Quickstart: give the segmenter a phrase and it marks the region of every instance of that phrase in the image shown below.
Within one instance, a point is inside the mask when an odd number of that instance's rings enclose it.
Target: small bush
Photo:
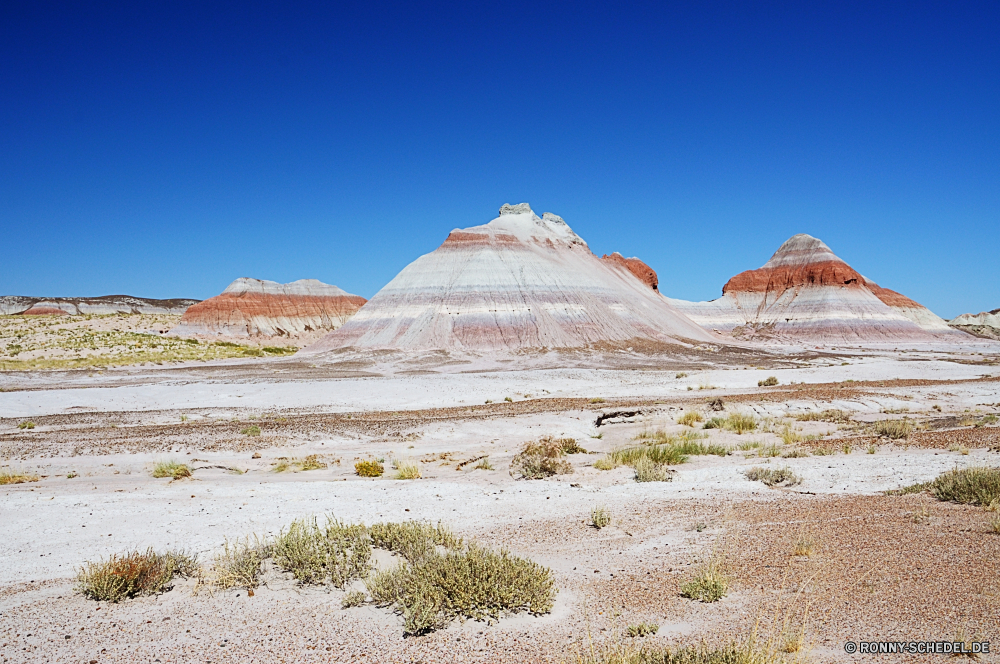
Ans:
[[[824,456],[831,455],[835,454],[835,450],[831,448],[823,447],[819,447],[821,448],[816,448],[812,450],[813,455],[818,456]]]
[[[793,549],[793,555],[798,556],[810,556],[814,553],[816,545],[814,538],[810,534],[802,532],[799,536]]]
[[[0,470],[0,485],[19,484],[29,482],[36,482],[40,481],[40,477],[36,475],[32,474],[11,471],[9,470]]]
[[[924,492],[931,488],[932,482],[923,482],[896,489],[884,491],[884,495],[906,495],[923,493]]]
[[[763,380],[758,381],[758,386],[760,387],[771,386],[775,386],[779,384],[777,377],[771,376]]]
[[[85,563],[77,572],[77,591],[90,599],[115,603],[128,598],[159,593],[167,590],[175,574],[184,575],[192,574],[197,568],[194,558],[182,553],[172,552],[157,554],[151,548],[144,552],[134,551],[119,555],[113,555],[106,560]]]
[[[695,411],[687,411],[677,419],[677,423],[685,426],[694,427],[695,424],[703,421],[704,419],[703,415]]]
[[[18,424],[18,428],[22,430],[29,429],[34,429],[36,425],[31,421],[26,421]]]
[[[346,594],[341,603],[341,607],[344,609],[360,606],[365,602],[366,598],[365,593],[358,591],[353,591]]]
[[[942,474],[930,484],[931,493],[940,500],[966,504],[988,506],[995,501],[1000,500],[1000,468],[982,466],[953,470]]]
[[[506,402],[511,402],[513,401],[511,397],[508,396],[504,398],[505,403]]]
[[[223,589],[243,587],[247,589],[248,595],[253,596],[253,589],[259,586],[262,562],[271,555],[271,547],[256,537],[249,537],[231,542],[227,540],[222,551],[215,556],[212,569],[214,585]]]
[[[459,550],[464,542],[439,522],[436,526],[429,523],[410,521],[412,522],[374,524],[368,530],[374,546],[400,555],[411,563],[417,563],[436,553],[436,547],[440,546],[450,550]]]
[[[261,436],[261,430],[259,426],[255,425],[252,425],[243,429],[242,429],[240,433],[247,436]]]
[[[369,461],[360,461],[355,463],[355,472],[358,476],[365,477],[380,477],[384,472],[384,466],[377,461],[373,460]]]
[[[726,417],[715,417],[711,418],[703,425],[703,429],[725,429],[740,434],[757,429],[758,422],[754,416],[738,413],[734,413]]]
[[[440,628],[456,617],[487,621],[497,620],[504,615],[524,611],[537,615],[550,611],[554,601],[555,589],[550,570],[531,561],[513,556],[505,551],[495,553],[470,543],[465,549],[441,554],[435,552],[417,563],[404,563],[392,569],[374,574],[365,584],[377,606],[393,606],[403,616],[405,634],[416,635]]]
[[[341,589],[353,580],[365,577],[370,569],[371,542],[367,529],[361,525],[346,525],[328,516],[323,528],[319,526],[315,518],[297,520],[280,533],[274,544],[273,551],[275,562],[281,569],[292,573],[299,582],[310,584],[329,584]]]
[[[703,641],[697,646],[687,646],[674,649],[656,645],[644,645],[640,647],[627,643],[618,643],[607,641],[597,645],[593,645],[581,653],[574,661],[578,664],[782,664],[787,660],[770,644],[760,644],[753,637],[740,641],[730,641],[720,646],[712,646]]]
[[[819,421],[835,423],[846,423],[850,421],[850,414],[846,411],[834,409],[830,409],[820,412],[810,412],[797,414],[793,417],[798,421]]]
[[[793,449],[785,452],[780,456],[783,458],[801,458],[809,456],[806,451],[799,449]]]
[[[679,372],[675,374],[675,378],[677,379],[681,379],[686,377],[689,375],[685,372]]]
[[[557,440],[551,437],[543,437],[539,441],[526,443],[519,454],[512,459],[510,472],[511,476],[518,475],[525,479],[542,479],[557,474],[568,474],[573,472],[571,464],[559,457],[569,453],[577,453],[582,450],[574,439],[561,439]]]
[[[605,399],[601,398],[594,398],[590,399],[590,404],[594,404],[605,403]]]
[[[728,577],[723,571],[721,561],[717,558],[713,558],[700,568],[694,577],[689,581],[681,586],[681,596],[708,603],[714,602],[722,598],[728,590]]]
[[[604,507],[595,507],[591,513],[591,525],[599,530],[610,525],[612,519],[610,511]]]
[[[268,346],[260,349],[265,353],[277,355],[293,354],[299,349],[296,347],[276,347]]]
[[[642,622],[637,624],[628,626],[625,633],[630,637],[644,637],[648,635],[653,635],[657,633],[659,627],[657,624],[653,623]]]
[[[293,472],[301,472],[328,468],[328,464],[320,460],[319,455],[309,455],[304,458],[298,458],[288,459],[283,457],[278,459],[272,470],[277,473],[290,471]]]
[[[152,474],[153,478],[162,478],[169,477],[176,480],[191,476],[192,472],[188,466],[174,461],[161,461],[156,464],[153,469]]]
[[[791,486],[801,483],[801,479],[794,474],[789,468],[780,468],[776,469],[766,468],[759,466],[748,469],[744,473],[748,480],[753,481],[760,481],[769,487],[780,486],[778,485]]]
[[[485,470],[490,471],[494,470],[494,468],[490,461],[488,456],[480,460],[474,467],[474,469]]]
[[[892,439],[904,439],[908,437],[913,429],[913,425],[910,420],[905,418],[900,420],[880,420],[875,423],[874,428],[875,435],[886,437]]]
[[[411,460],[396,460],[393,465],[396,469],[395,479],[400,480],[406,480],[419,479],[421,476],[421,471],[419,465],[415,462]]]

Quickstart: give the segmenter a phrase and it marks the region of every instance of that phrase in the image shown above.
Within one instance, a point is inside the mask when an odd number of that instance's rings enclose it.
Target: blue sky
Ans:
[[[800,231],[816,235],[865,276],[922,302],[943,316],[1000,307],[1000,38],[1000,3],[802,3],[452,3],[45,3],[14,1],[0,7],[0,293],[51,295],[131,294],[149,297],[210,297],[240,275],[283,281],[315,277],[369,298],[411,260],[438,247],[451,229],[487,222],[505,201],[559,214],[599,253],[638,255],[658,271],[665,295],[711,300],[731,275],[763,264],[784,239]]]

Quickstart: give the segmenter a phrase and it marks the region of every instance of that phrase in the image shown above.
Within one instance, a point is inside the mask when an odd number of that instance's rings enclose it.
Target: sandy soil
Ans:
[[[953,640],[959,632],[1000,643],[1000,536],[988,531],[989,513],[981,508],[939,502],[927,495],[885,496],[881,492],[928,480],[957,466],[1000,465],[1000,429],[988,416],[1000,413],[1000,376],[996,348],[792,353],[746,365],[654,368],[598,369],[540,367],[471,373],[448,366],[417,374],[371,362],[352,370],[330,362],[272,359],[95,372],[0,374],[0,452],[8,469],[41,475],[41,481],[0,487],[0,517],[7,526],[0,548],[0,658],[4,662],[268,661],[475,662],[568,661],[589,643],[620,642],[626,626],[647,620],[661,627],[647,642],[683,644],[757,631],[764,640],[804,635],[799,657],[807,661],[859,661],[870,656],[844,654],[845,640]],[[228,538],[274,535],[296,517],[326,514],[354,522],[418,519],[443,522],[459,533],[551,566],[559,591],[553,612],[542,617],[514,616],[493,624],[460,622],[426,636],[404,639],[400,617],[370,605],[343,610],[340,592],[299,586],[274,568],[252,598],[242,590],[193,593],[192,581],[181,580],[166,594],[113,604],[92,602],[74,592],[73,575],[81,563],[132,548],[187,549],[207,564]],[[676,418],[691,409],[708,416],[738,412],[754,415],[760,426],[750,433],[708,430],[706,441],[731,447],[729,456],[693,456],[668,483],[636,483],[631,469],[596,470],[594,460],[645,431],[684,432]],[[569,456],[575,472],[537,481],[515,480],[507,471],[522,443],[545,435],[575,437],[590,453]],[[733,586],[722,601],[707,605],[679,597],[679,586],[712,554],[723,558]],[[424,474],[420,480],[362,479],[352,473],[356,459],[416,459]],[[790,488],[768,488],[742,474],[752,466],[789,467],[803,482]],[[902,418],[918,424],[909,438],[893,441],[873,436],[873,421]],[[172,458],[194,468],[191,480],[152,479],[151,465]],[[278,460],[316,454],[329,467],[306,472],[272,472]],[[799,421],[795,416],[830,409],[849,412],[850,421]],[[599,531],[588,525],[591,508],[605,505],[613,514],[612,526]],[[786,424],[803,440],[790,446],[780,442]],[[468,461],[486,455],[496,470],[476,470]],[[803,537],[814,543],[810,555],[792,555]],[[760,389],[756,382],[774,374],[780,386]]]

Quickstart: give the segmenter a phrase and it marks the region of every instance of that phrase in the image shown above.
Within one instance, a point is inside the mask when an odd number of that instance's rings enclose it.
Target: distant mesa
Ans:
[[[142,298],[125,295],[110,295],[97,297],[61,297],[51,298],[20,296],[0,296],[0,315],[96,315],[119,314],[182,314],[192,305],[199,301],[194,299],[170,299],[162,300]]]
[[[991,311],[974,314],[963,314],[948,322],[952,327],[977,336],[996,340],[1000,340],[1000,309],[996,309]]]
[[[222,293],[190,307],[170,334],[184,336],[197,335],[243,337],[292,337],[305,333],[337,329],[346,323],[366,302],[365,298],[348,293],[336,286],[323,283],[314,279],[304,279],[286,284],[249,278],[239,278],[228,286]]]
[[[439,248],[408,265],[344,326],[305,350],[311,353],[343,348],[458,349],[477,351],[515,351],[551,348],[576,348],[607,342],[716,343],[720,340],[677,311],[657,291],[657,275],[638,259],[626,259],[617,254],[599,259],[561,217],[547,212],[539,218],[526,203],[502,206],[498,217],[486,224],[452,231]]]
[[[736,338],[766,340],[811,340],[829,342],[892,342],[901,340],[926,341],[955,333],[946,322],[915,301],[869,281],[836,255],[822,241],[805,234],[798,234],[786,241],[763,267],[737,274],[724,285],[722,298],[708,302],[670,301],[679,309],[706,328],[729,334]]]

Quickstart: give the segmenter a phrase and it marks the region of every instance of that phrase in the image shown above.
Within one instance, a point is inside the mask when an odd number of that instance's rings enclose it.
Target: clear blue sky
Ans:
[[[679,3],[347,3],[152,2],[64,4],[10,0],[0,10],[0,293],[51,295],[131,294],[149,297],[210,297],[240,275],[283,281],[313,277],[369,297],[416,257],[437,247],[452,228],[488,222],[502,203],[530,202],[535,210],[559,213],[598,252],[640,256],[658,271],[665,295],[711,300],[731,275],[763,264],[783,240],[798,231],[815,235],[866,276],[922,302],[945,317],[1000,306],[1000,3],[687,2]]]

